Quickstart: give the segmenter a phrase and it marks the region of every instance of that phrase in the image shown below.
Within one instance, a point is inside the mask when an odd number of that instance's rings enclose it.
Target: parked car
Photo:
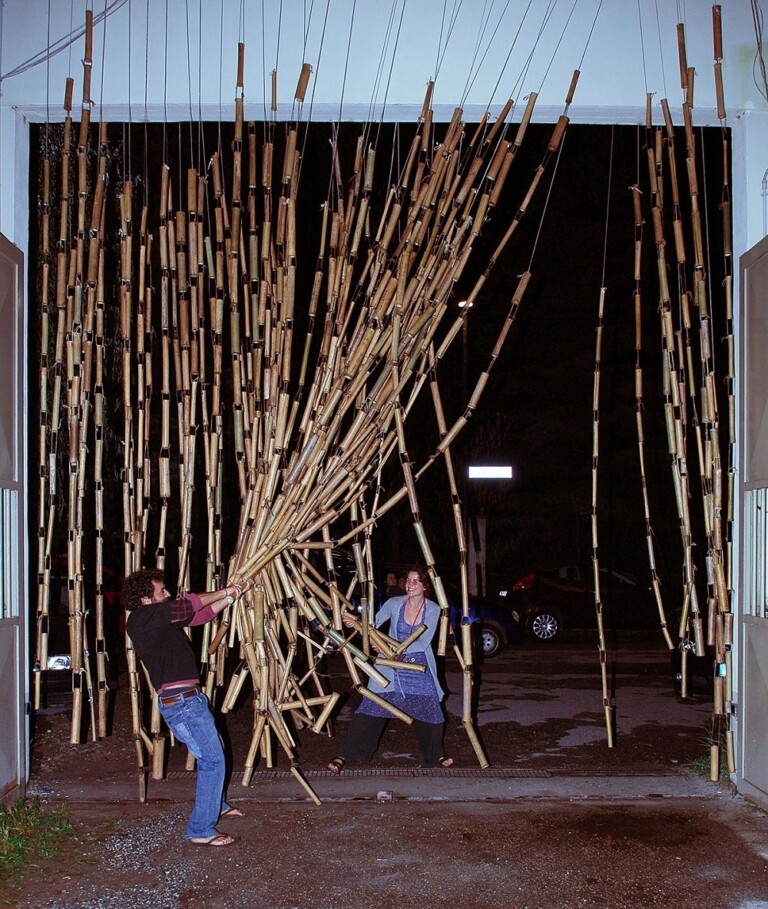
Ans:
[[[504,602],[498,602],[488,598],[474,595],[469,595],[467,623],[473,626],[476,644],[483,657],[490,658],[497,656],[507,645],[519,643],[522,637],[520,617],[515,608],[515,604],[522,598],[522,594],[515,594]],[[463,622],[461,589],[443,577],[443,584],[449,604],[449,617],[452,634],[459,639]],[[382,580],[378,587],[380,591],[380,602],[387,597],[386,579],[389,574],[394,574],[399,578],[407,573],[407,566],[399,563],[391,563],[384,566],[380,574]]]
[[[491,599],[469,595],[467,623],[473,626],[476,644],[484,658],[491,658],[499,654],[506,646],[520,642],[522,635],[519,615],[510,604],[511,599],[516,602],[522,598],[522,594],[516,595],[504,602],[495,602]],[[360,587],[354,584],[355,571],[354,560],[350,554],[340,550],[333,550],[334,567],[339,585],[346,593],[351,589],[350,600],[355,609],[360,610]],[[390,574],[398,578],[406,574],[409,566],[399,563],[386,563],[376,574],[375,609],[391,595],[405,596],[405,592],[395,588],[391,581]],[[464,621],[461,603],[461,594],[459,588],[444,579],[443,583],[448,600],[451,632],[455,639],[459,639]],[[333,642],[326,640],[324,645],[329,652],[337,649]],[[319,631],[319,623],[315,622],[312,627]],[[324,573],[324,567],[319,565],[317,569]]]
[[[522,635],[520,615],[511,605],[498,603],[482,597],[470,595],[468,603],[468,623],[474,627],[477,645],[484,658],[494,658],[508,645],[521,643]],[[446,587],[449,598],[450,621],[453,634],[458,637],[464,621],[460,596],[451,594]]]
[[[578,629],[596,627],[596,619],[593,571],[591,566],[568,565],[527,572],[511,585],[500,589],[497,597],[500,602],[509,602],[511,597],[521,592],[525,595],[516,599],[515,608],[520,616],[523,629],[539,640],[550,641],[558,637],[564,628]],[[651,629],[658,624],[658,616],[650,584],[645,584],[633,573],[618,569],[600,567],[600,593],[605,626],[610,629],[617,628]]]

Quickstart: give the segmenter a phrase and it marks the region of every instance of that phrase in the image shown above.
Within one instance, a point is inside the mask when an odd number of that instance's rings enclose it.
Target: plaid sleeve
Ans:
[[[171,623],[176,624],[188,624],[194,615],[195,611],[195,607],[191,599],[185,597],[172,601],[169,605]]]

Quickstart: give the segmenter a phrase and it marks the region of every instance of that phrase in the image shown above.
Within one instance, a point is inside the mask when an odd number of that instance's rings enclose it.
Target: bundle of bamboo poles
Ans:
[[[685,98],[682,106],[689,216],[683,214],[675,144],[676,137],[667,99],[661,99],[664,126],[653,129],[650,94],[646,104],[646,151],[659,292],[659,311],[667,437],[682,545],[682,605],[677,633],[682,659],[682,695],[688,696],[688,654],[704,657],[707,645],[714,651],[714,685],[712,767],[713,780],[719,778],[721,729],[725,726],[728,770],[735,770],[733,731],[727,728],[733,693],[731,646],[733,642],[729,543],[733,518],[733,448],[735,433],[732,279],[728,139],[723,130],[722,190],[725,331],[729,462],[723,467],[712,317],[712,293],[706,270],[706,239],[697,144],[693,125],[694,69],[687,66],[684,26],[678,25],[680,83]],[[672,647],[655,566],[643,460],[642,397],[639,261],[642,226],[638,195],[635,190],[636,263],[635,267],[636,347],[638,356],[636,374],[637,426],[650,562],[662,626],[668,646]],[[690,511],[693,498],[689,444],[692,436],[695,447],[706,545],[704,555],[704,585],[697,586],[697,572],[702,566],[696,556],[699,535]],[[720,120],[725,120],[721,66],[722,40],[720,6],[713,7],[714,72]],[[676,267],[673,273],[668,264],[665,225],[671,219]],[[701,610],[698,590],[706,587],[707,613]],[[693,354],[696,337],[699,349],[698,362]],[[687,246],[692,241],[692,258]]]
[[[156,538],[155,565],[165,567],[170,539],[178,540],[179,587],[188,590],[199,477],[204,474],[206,525],[206,587],[215,587],[223,578],[250,581],[248,593],[207,629],[199,652],[208,696],[229,711],[248,680],[253,690],[253,734],[245,764],[246,782],[259,754],[271,762],[276,743],[292,758],[298,730],[329,731],[337,694],[327,691],[318,669],[329,642],[342,651],[353,686],[370,698],[364,682],[403,649],[372,627],[374,534],[377,519],[407,498],[416,538],[443,610],[438,651],[447,649],[447,600],[420,514],[417,483],[438,457],[448,465],[466,610],[466,544],[450,446],[476,407],[531,276],[523,273],[491,359],[459,420],[447,426],[437,378],[440,364],[461,329],[467,311],[452,315],[453,292],[472,256],[474,243],[496,206],[532,116],[536,95],[531,95],[512,141],[507,136],[511,99],[494,123],[487,114],[468,139],[459,108],[441,137],[432,122],[431,83],[402,169],[376,213],[373,200],[378,178],[375,147],[361,134],[350,174],[345,175],[337,142],[331,149],[332,188],[322,209],[314,277],[309,301],[297,299],[299,180],[302,168],[300,122],[287,125],[282,161],[278,160],[274,123],[264,124],[261,144],[256,125],[243,120],[243,45],[239,47],[232,160],[218,148],[204,170],[191,167],[179,186],[164,165],[154,215],[147,197],[137,212],[130,176],[119,187],[118,303],[123,424],[122,494],[125,573],[148,561],[147,538]],[[69,452],[68,563],[73,692],[72,741],[79,741],[84,703],[89,703],[93,737],[105,734],[107,691],[102,600],[96,602],[97,699],[91,681],[88,606],[83,600],[85,497],[94,457],[97,590],[103,558],[104,371],[106,124],[98,125],[98,152],[93,156],[90,90],[92,17],[86,16],[83,111],[77,143],[77,209],[70,210],[72,80],[67,84],[60,175],[62,201],[55,273],[57,322],[53,408],[47,408],[48,338],[44,328],[41,368],[41,476],[40,577],[38,666],[44,668],[54,512],[60,397],[66,380]],[[149,758],[155,774],[163,773],[165,741],[156,704],[145,729],[142,702],[148,684],[127,641],[137,761],[142,778]],[[406,428],[420,394],[431,389],[440,443],[434,455],[417,471],[410,461]],[[474,301],[524,215],[566,130],[565,114],[558,122],[521,205],[469,296]],[[333,571],[333,548],[350,546],[356,561],[361,645],[344,637],[342,615],[352,611],[353,590],[340,590]],[[234,438],[234,461],[241,504],[236,545],[228,558],[223,549],[225,440]],[[464,725],[482,766],[488,764],[472,722],[473,655],[469,624],[464,624],[458,654],[464,674]],[[381,497],[381,473],[394,457],[400,462],[404,485],[387,499]],[[303,68],[295,96],[302,103],[308,73]],[[180,516],[177,538],[168,525],[174,507]],[[46,321],[50,304],[45,292],[40,300]],[[224,425],[227,403],[231,405],[231,428]],[[307,325],[304,337],[295,336],[296,324]]]
[[[459,108],[444,130],[433,125],[430,83],[405,162],[376,210],[381,168],[368,128],[362,128],[349,174],[335,139],[331,147],[331,188],[321,210],[316,264],[308,300],[297,291],[301,266],[297,226],[301,217],[302,123],[286,123],[281,161],[274,121],[259,126],[244,121],[243,46],[239,47],[232,157],[221,149],[174,180],[169,165],[161,167],[159,197],[138,203],[130,175],[119,187],[119,262],[109,264],[104,240],[108,157],[106,125],[99,124],[96,150],[90,117],[91,17],[87,14],[82,118],[72,167],[72,80],[67,81],[60,173],[60,214],[55,260],[50,251],[50,159],[44,158],[41,213],[43,280],[41,297],[39,579],[37,667],[46,666],[52,544],[57,518],[60,425],[68,441],[67,476],[68,603],[73,687],[72,741],[79,741],[86,701],[93,737],[105,735],[108,691],[102,590],[104,549],[105,329],[108,265],[117,272],[123,427],[121,479],[125,573],[149,561],[148,540],[155,540],[154,564],[165,568],[172,547],[182,589],[190,588],[194,537],[205,526],[205,586],[212,589],[224,579],[249,581],[248,593],[208,628],[199,646],[206,691],[226,713],[248,684],[253,692],[253,728],[244,768],[246,784],[260,755],[271,765],[277,745],[292,759],[301,731],[329,732],[338,695],[327,690],[320,669],[329,643],[342,652],[353,687],[369,698],[364,682],[397,654],[398,644],[372,628],[376,521],[407,500],[414,533],[444,612],[437,649],[447,647],[447,600],[420,512],[419,483],[439,459],[445,462],[452,499],[464,605],[468,602],[464,521],[450,448],[475,411],[531,278],[523,268],[490,359],[460,417],[449,424],[441,395],[440,366],[466,321],[470,306],[452,314],[453,292],[475,254],[475,242],[497,206],[525,137],[537,97],[532,93],[511,140],[508,136],[511,99],[494,123],[488,115],[468,134]],[[662,150],[666,141],[675,199],[677,192],[672,124],[665,106],[666,132],[656,131],[647,151],[659,272],[670,449],[683,530],[686,610],[697,643],[701,638],[685,466],[685,407],[681,389],[694,389],[688,337],[673,328],[663,238]],[[709,602],[723,659],[727,663],[729,615],[723,565],[718,431],[700,236],[696,233],[693,298],[687,288],[681,225],[674,226],[683,313],[692,299],[701,317],[703,432],[696,421],[707,514],[708,565],[712,567]],[[163,772],[165,739],[155,703],[146,729],[141,701],[151,689],[127,641],[134,735],[141,781],[150,758],[155,776]],[[569,119],[563,114],[508,226],[466,299],[480,305],[486,280],[521,222],[562,142]],[[439,443],[424,464],[414,465],[408,442],[408,422],[424,392],[431,392]],[[462,624],[457,654],[464,678],[463,723],[481,765],[487,762],[472,722],[474,671],[470,624]],[[96,598],[93,632],[83,592],[86,493],[93,474]],[[240,502],[236,544],[225,546],[227,472],[234,470]],[[333,550],[351,547],[357,569],[352,587],[341,589],[333,568]],[[403,473],[401,487],[386,497],[379,479],[390,461]],[[353,600],[364,607],[356,621],[361,641],[345,636],[342,616],[353,614]],[[58,319],[53,344],[48,323],[51,287]],[[301,107],[310,71],[303,67],[295,94]],[[692,205],[696,211],[695,161],[688,158]],[[96,696],[92,680],[91,633],[95,642]],[[77,207],[70,203],[76,168]],[[668,642],[658,583],[654,585]],[[685,131],[694,146],[689,115]]]

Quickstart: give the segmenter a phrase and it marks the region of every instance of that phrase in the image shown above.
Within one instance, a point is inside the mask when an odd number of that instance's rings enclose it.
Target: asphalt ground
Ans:
[[[492,764],[480,769],[456,719],[451,666],[445,671],[451,690],[447,739],[457,763],[451,770],[421,770],[408,734],[391,723],[373,765],[346,769],[338,778],[323,768],[338,743],[313,737],[294,766],[259,767],[246,788],[236,762],[228,793],[246,817],[222,822],[221,829],[240,837],[235,845],[221,849],[190,846],[181,837],[194,790],[194,774],[174,755],[166,779],[149,781],[146,803],[138,802],[136,769],[113,753],[106,761],[98,743],[66,748],[42,761],[29,791],[51,805],[66,802],[70,816],[89,835],[79,853],[47,865],[14,896],[15,905],[30,907],[273,907],[277,909],[425,909],[460,905],[469,909],[675,906],[684,909],[768,909],[768,816],[734,792],[727,781],[714,784],[690,762],[692,752],[703,751],[709,707],[705,689],[684,701],[674,692],[667,654],[637,638],[616,651],[613,667],[617,743],[607,749],[594,649],[589,641],[566,642],[559,648],[516,647],[482,668],[477,725]],[[355,702],[351,699],[339,716],[339,735]],[[320,804],[315,803],[296,776],[304,777]]]

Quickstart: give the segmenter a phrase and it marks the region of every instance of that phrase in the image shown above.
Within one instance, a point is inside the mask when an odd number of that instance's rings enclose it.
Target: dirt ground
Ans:
[[[69,745],[69,714],[64,712],[36,716],[31,759],[31,793],[54,805],[71,782],[84,779],[101,786],[106,797],[70,802],[68,812],[77,833],[60,857],[45,862],[19,889],[5,897],[5,904],[29,907],[101,906],[273,906],[279,909],[318,909],[322,906],[356,909],[369,903],[369,895],[354,897],[341,887],[338,875],[350,858],[336,858],[332,867],[324,862],[324,837],[340,837],[356,848],[365,840],[375,852],[375,833],[365,832],[366,824],[383,823],[383,813],[393,808],[376,804],[326,805],[318,812],[298,786],[289,803],[252,812],[243,823],[249,842],[290,852],[288,876],[266,858],[260,868],[260,898],[251,901],[220,884],[205,893],[174,883],[159,902],[156,861],[149,870],[148,856],[163,856],[175,868],[174,850],[190,850],[179,837],[189,805],[165,798],[161,784],[150,784],[150,798],[145,805],[136,799],[109,799],[115,784],[137,779],[124,675],[117,685],[113,733],[102,741]],[[588,645],[575,656],[568,647],[518,651],[482,668],[479,735],[492,769],[564,774],[667,774],[699,764],[708,752],[706,717],[709,695],[702,685],[693,693],[691,722],[672,726],[663,719],[665,708],[678,702],[664,656],[649,668],[645,649],[624,654],[619,671],[661,705],[617,736],[613,749],[599,730],[605,720],[596,688],[593,648]],[[406,837],[414,856],[429,854],[458,822],[460,830],[457,856],[488,854],[475,860],[487,864],[482,902],[464,900],[463,906],[565,906],[578,904],[507,900],[509,892],[497,882],[499,851],[489,846],[489,824],[504,827],[505,836],[517,839],[509,812],[496,812],[482,821],[465,805],[452,808],[463,815],[450,821],[426,805],[406,810],[398,839]],[[416,769],[420,763],[411,729],[391,721],[370,769],[372,773]],[[334,754],[359,695],[350,693],[336,721],[336,738],[299,732],[298,765],[303,771],[322,771]],[[249,743],[252,715],[248,697],[222,720],[222,730],[237,776]],[[449,715],[444,750],[454,758],[454,772],[478,770],[478,758],[457,717]],[[230,863],[235,881],[247,872],[228,849],[226,858],[199,850],[184,861],[205,867],[211,879],[218,862]],[[405,897],[398,887],[376,906],[442,906],[437,880],[427,901]],[[578,697],[582,686],[589,709],[563,717],[552,716],[552,704],[559,696]],[[312,873],[314,896],[293,898],[290,883]],[[334,688],[348,686],[339,659],[330,658],[328,675]],[[168,762],[169,775],[185,770],[184,749],[170,748]],[[124,894],[148,880],[153,880],[150,897],[137,892],[132,903]],[[643,902],[613,902],[613,906],[667,905],[646,895]],[[408,857],[399,856],[399,873],[419,874]],[[534,825],[529,835],[541,836],[541,819],[519,817],[519,822]],[[278,750],[273,764],[277,770],[290,770],[290,761]],[[479,865],[465,876],[477,888]],[[504,722],[486,721],[500,711],[506,711]],[[556,825],[547,827],[547,836],[557,841]],[[766,868],[758,862],[752,871],[761,878]],[[682,830],[690,825],[681,814],[677,822]],[[105,891],[123,894],[109,903]],[[538,705],[550,711],[537,718]],[[579,899],[578,905],[603,905]],[[562,824],[576,823],[564,816]]]

